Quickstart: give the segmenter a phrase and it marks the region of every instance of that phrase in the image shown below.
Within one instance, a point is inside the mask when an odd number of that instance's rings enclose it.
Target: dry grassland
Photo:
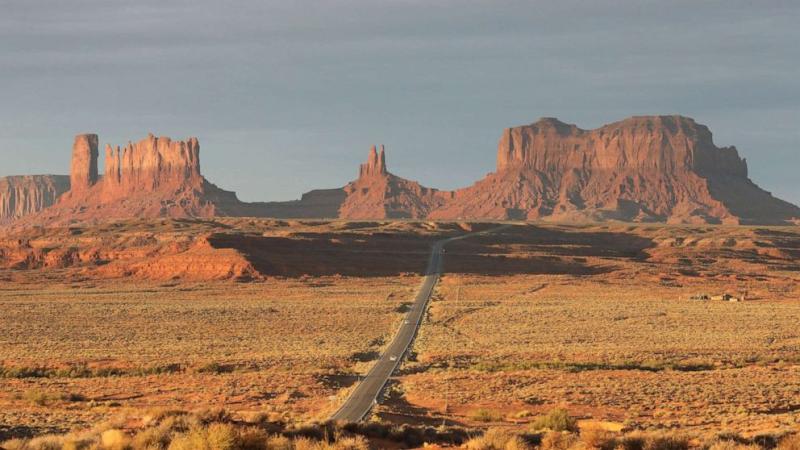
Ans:
[[[525,427],[538,414],[561,405],[583,420],[614,424],[615,428],[677,429],[700,433],[727,430],[753,434],[768,431],[794,429],[800,422],[800,294],[800,273],[794,267],[800,235],[796,229],[713,228],[705,230],[643,225],[621,234],[615,228],[530,227],[522,233],[518,230],[454,245],[448,252],[447,274],[442,279],[415,347],[415,361],[406,364],[382,414],[387,419],[440,423],[446,421],[471,426],[494,422]],[[748,301],[734,302],[689,300],[694,294],[737,294],[748,289]],[[485,275],[472,268],[487,267]],[[690,239],[699,244],[684,246]]]
[[[416,289],[432,240],[490,226],[401,222],[293,222],[233,219],[216,221],[137,222],[32,234],[23,246],[17,238],[5,240],[5,268],[0,270],[0,438],[79,429],[115,416],[134,416],[157,406],[189,410],[224,406],[240,418],[260,412],[295,423],[324,418],[335,409],[393,336]],[[523,225],[494,234],[457,241],[448,247],[443,278],[411,355],[387,392],[379,416],[389,421],[478,427],[497,426],[528,430],[539,414],[562,406],[583,422],[614,429],[667,429],[706,434],[728,429],[747,434],[792,430],[800,421],[800,230],[796,228],[710,227],[640,225]],[[747,302],[691,301],[693,295],[747,292]],[[196,281],[210,273],[216,281]]]
[[[3,289],[0,293],[0,353],[4,377],[0,379],[0,428],[28,431],[62,430],[88,425],[127,408],[175,407],[184,408],[225,407],[240,411],[267,411],[301,421],[325,416],[336,404],[329,396],[342,396],[388,340],[402,319],[401,307],[419,281],[417,276],[391,278],[356,279],[274,280],[268,283],[150,286],[100,286],[92,288],[49,287],[45,289]]]

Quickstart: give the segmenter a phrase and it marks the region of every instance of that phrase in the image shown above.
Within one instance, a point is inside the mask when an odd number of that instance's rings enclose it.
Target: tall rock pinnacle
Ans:
[[[80,134],[75,137],[73,148],[70,178],[72,192],[83,192],[87,190],[97,182],[98,178],[98,136],[95,134]]]
[[[384,145],[380,145],[380,152],[377,151],[376,146],[372,145],[367,162],[361,165],[359,176],[360,178],[386,175],[387,173],[385,158],[385,150]]]

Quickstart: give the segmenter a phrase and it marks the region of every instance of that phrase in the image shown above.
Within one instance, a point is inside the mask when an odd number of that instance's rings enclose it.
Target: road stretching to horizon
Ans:
[[[357,422],[363,420],[378,401],[379,396],[392,374],[398,367],[413,341],[418,330],[432,294],[442,272],[443,250],[447,243],[473,236],[498,231],[512,225],[504,225],[496,228],[449,238],[438,241],[433,244],[430,257],[423,281],[416,295],[413,305],[407,314],[392,342],[363,379],[356,387],[341,407],[331,416],[331,420],[338,421]]]

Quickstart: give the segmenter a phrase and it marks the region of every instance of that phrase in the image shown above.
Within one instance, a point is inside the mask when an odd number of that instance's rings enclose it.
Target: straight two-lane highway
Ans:
[[[331,416],[331,420],[340,421],[356,422],[364,419],[377,401],[378,397],[392,374],[396,369],[415,338],[434,288],[440,277],[443,257],[443,249],[447,243],[477,235],[494,232],[511,226],[505,225],[480,232],[453,237],[435,242],[433,246],[427,268],[425,277],[416,295],[413,305],[407,314],[399,330],[386,350],[340,408]]]

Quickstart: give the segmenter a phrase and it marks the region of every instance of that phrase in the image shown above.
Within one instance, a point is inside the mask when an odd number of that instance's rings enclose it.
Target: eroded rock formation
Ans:
[[[254,216],[284,218],[337,218],[352,219],[421,218],[450,220],[473,219],[535,219],[565,221],[599,221],[610,220],[681,223],[772,224],[800,223],[800,208],[772,196],[749,180],[747,165],[734,147],[716,147],[709,128],[683,116],[636,116],[588,131],[552,118],[543,118],[533,124],[506,129],[498,142],[496,171],[469,187],[452,191],[438,191],[388,172],[385,147],[372,147],[357,179],[340,188],[311,191],[298,200],[286,202],[241,203],[233,192],[225,191],[208,182],[201,174],[198,139],[179,141],[150,135],[144,140],[121,147],[105,146],[104,176],[98,176],[98,137],[92,134],[78,135],[74,143],[70,191],[26,223],[64,223],[137,217]],[[2,213],[7,217],[18,216],[43,209],[61,193],[56,186],[27,181],[29,188],[4,188],[12,194],[5,194]]]
[[[27,175],[25,176],[12,176],[0,178],[0,223],[38,212],[54,204],[59,196],[68,191],[70,187],[70,177],[61,175]]]
[[[73,148],[70,176],[71,184],[70,192],[77,194],[85,192],[95,185],[98,179],[98,171],[97,167],[98,155],[98,136],[95,134],[80,134],[75,137]]]
[[[709,128],[683,116],[641,116],[627,119],[592,130],[584,130],[553,118],[544,118],[530,125],[504,130],[498,145],[497,170],[473,186],[453,192],[453,200],[431,212],[430,218],[517,218],[521,219],[654,221],[680,223],[785,223],[800,216],[800,209],[761,190],[747,177],[747,166],[734,147],[715,147]]]
[[[795,223],[800,216],[800,209],[771,195],[754,184],[748,177],[747,165],[734,147],[716,147],[708,128],[684,116],[638,116],[591,130],[584,130],[553,118],[544,118],[532,124],[505,130],[498,143],[496,171],[471,186],[453,191],[438,191],[392,174],[387,170],[385,149],[372,146],[366,163],[360,165],[359,178],[340,189],[313,191],[297,201],[268,203],[256,213],[272,217],[328,217],[337,210],[337,217],[348,219],[425,218],[448,220],[465,219],[529,219],[563,221],[596,221],[615,220],[640,222],[778,224]]]
[[[98,177],[98,135],[87,134],[76,137],[72,155],[71,174],[72,188],[51,207],[30,218],[29,222],[34,221],[51,224],[139,217],[208,217],[218,215],[241,215],[250,211],[245,204],[239,201],[233,192],[225,191],[208,182],[200,173],[199,144],[195,137],[184,141],[174,141],[167,137],[156,137],[152,134],[137,143],[129,143],[122,148],[105,145],[104,176]]]
[[[339,209],[339,217],[347,219],[404,218],[423,218],[427,216],[431,209],[442,204],[444,199],[439,191],[425,187],[416,182],[402,178],[388,172],[386,164],[385,146],[381,145],[379,153],[374,145],[370,150],[367,162],[360,167],[359,178],[344,187],[345,197]]]

